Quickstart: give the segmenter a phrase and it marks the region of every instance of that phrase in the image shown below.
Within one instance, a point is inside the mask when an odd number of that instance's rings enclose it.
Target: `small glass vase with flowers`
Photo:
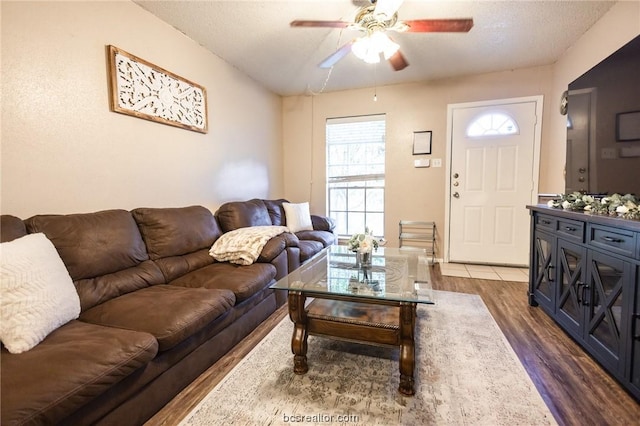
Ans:
[[[372,232],[367,226],[364,233],[358,233],[353,235],[347,243],[348,249],[356,253],[356,265],[360,267],[370,267],[372,259],[372,252],[378,249],[382,241],[374,237]]]

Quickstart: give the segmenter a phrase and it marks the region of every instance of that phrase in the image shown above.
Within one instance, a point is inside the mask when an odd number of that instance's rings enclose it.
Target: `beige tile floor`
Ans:
[[[440,269],[443,276],[449,276],[495,280],[523,282],[528,282],[529,278],[529,272],[528,268],[509,267],[500,266],[480,265],[449,263],[440,263]]]

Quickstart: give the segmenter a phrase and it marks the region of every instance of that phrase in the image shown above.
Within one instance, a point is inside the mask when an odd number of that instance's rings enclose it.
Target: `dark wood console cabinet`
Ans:
[[[640,294],[638,290],[640,279],[640,222],[611,217],[560,210],[540,205],[527,207],[531,215],[531,232],[529,305],[540,307],[549,315],[636,398],[640,401]]]

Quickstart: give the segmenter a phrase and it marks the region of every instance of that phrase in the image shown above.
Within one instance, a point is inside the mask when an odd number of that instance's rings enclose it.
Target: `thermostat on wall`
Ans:
[[[423,167],[430,167],[430,160],[428,159],[418,159],[414,160],[414,167],[418,168]]]

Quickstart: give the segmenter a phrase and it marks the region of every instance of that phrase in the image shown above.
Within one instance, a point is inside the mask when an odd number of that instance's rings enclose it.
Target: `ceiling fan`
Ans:
[[[406,32],[468,32],[473,26],[473,19],[469,18],[455,19],[420,19],[399,21],[397,12],[404,0],[369,0],[370,4],[360,7],[353,22],[339,21],[301,20],[294,20],[289,24],[293,27],[322,27],[355,29],[365,33],[364,36],[354,39],[343,45],[319,64],[320,68],[330,68],[352,51],[357,57],[368,63],[379,63],[381,53],[389,62],[396,72],[408,67],[408,63],[400,51],[398,46],[386,33],[387,31]]]

